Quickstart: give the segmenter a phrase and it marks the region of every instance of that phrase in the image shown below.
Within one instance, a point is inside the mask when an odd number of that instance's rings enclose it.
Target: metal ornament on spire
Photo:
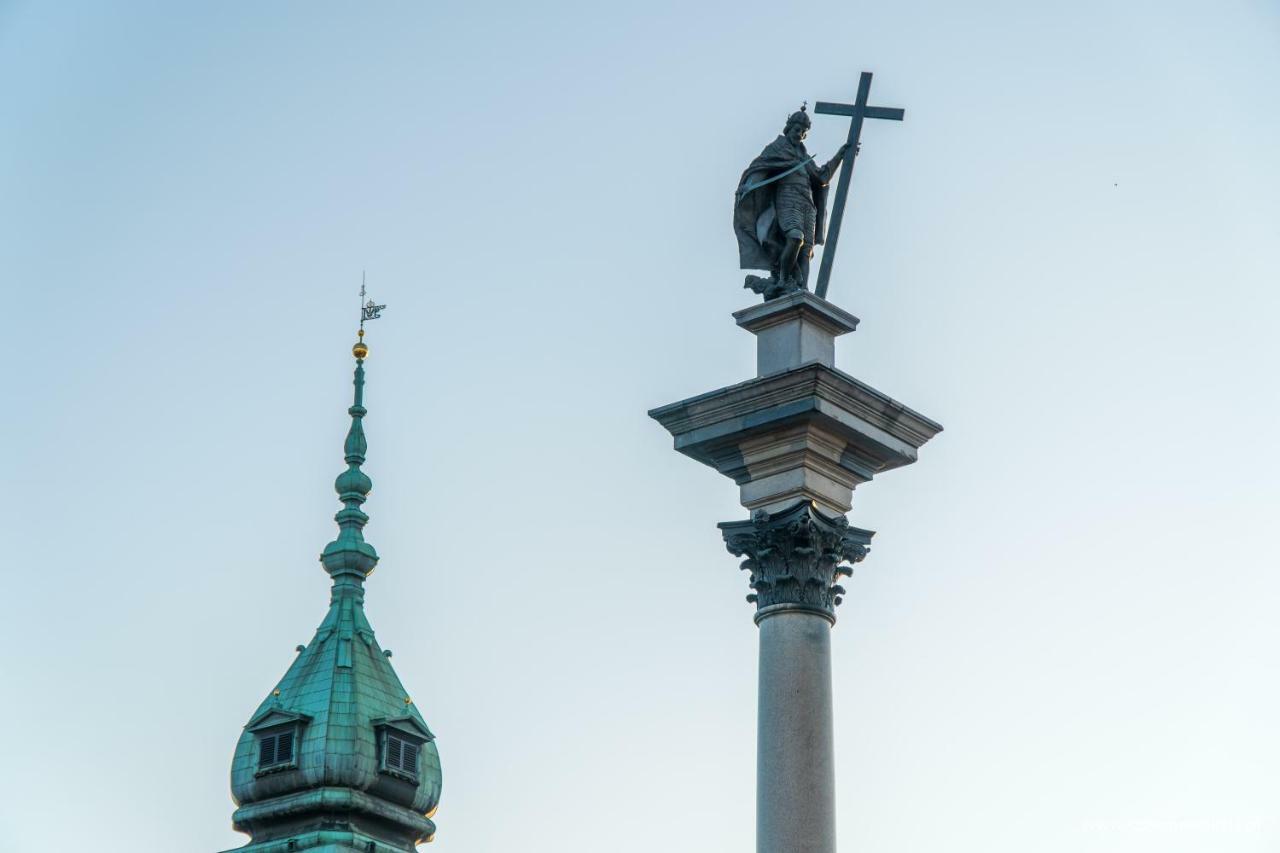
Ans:
[[[363,325],[365,321],[380,318],[382,310],[386,308],[386,304],[378,305],[372,300],[365,301],[366,294],[365,281],[365,277],[362,272],[362,285],[360,293],[361,305],[361,310],[360,329],[363,330]]]
[[[358,334],[358,340],[353,349],[353,353],[358,360],[363,360],[368,355],[368,346],[363,342],[364,332],[364,323],[368,320],[379,319],[382,311],[388,306],[376,304],[371,299],[366,302],[365,275],[362,270],[362,284],[360,293],[361,313]]]

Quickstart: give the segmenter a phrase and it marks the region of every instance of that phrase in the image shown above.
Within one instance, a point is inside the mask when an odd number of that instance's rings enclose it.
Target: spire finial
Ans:
[[[377,305],[371,300],[364,302],[366,294],[364,276],[362,272],[361,303],[361,316],[357,342],[352,351],[356,359],[353,405],[347,410],[352,419],[344,446],[345,460],[349,467],[335,480],[335,489],[344,507],[334,516],[340,530],[337,538],[326,546],[321,556],[321,562],[336,582],[340,576],[352,576],[359,581],[372,572],[378,560],[375,549],[363,539],[363,529],[369,517],[360,509],[372,488],[372,480],[360,469],[366,458],[367,444],[361,421],[367,412],[363,405],[364,371],[363,362],[369,352],[364,340],[364,321],[378,318],[385,305]]]
[[[387,306],[375,304],[371,299],[366,302],[365,273],[362,269],[362,284],[360,292],[360,319],[357,342],[353,348],[353,353],[358,360],[363,360],[368,355],[368,346],[363,342],[365,321],[380,318],[381,312]]]

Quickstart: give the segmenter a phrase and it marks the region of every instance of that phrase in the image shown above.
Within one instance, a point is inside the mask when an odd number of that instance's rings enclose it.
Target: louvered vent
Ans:
[[[387,730],[384,735],[384,766],[388,769],[398,771],[416,778],[418,769],[418,758],[420,750],[420,746]]]
[[[264,767],[272,765],[276,763],[276,739],[273,735],[259,738],[259,766]]]
[[[294,757],[294,751],[295,731],[287,731],[259,736],[259,770],[292,764]]]

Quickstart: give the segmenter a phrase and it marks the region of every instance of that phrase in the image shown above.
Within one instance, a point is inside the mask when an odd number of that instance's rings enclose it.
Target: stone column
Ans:
[[[650,414],[672,433],[675,449],[733,479],[751,520],[719,524],[729,551],[745,559],[760,636],[757,758],[757,853],[833,853],[836,849],[830,632],[844,590],[837,581],[866,555],[872,532],[850,526],[844,515],[851,507],[853,490],[879,473],[916,462],[917,452],[942,426],[834,367],[835,338],[856,329],[858,318],[803,290],[734,313],[737,324],[757,337],[757,378],[651,410]]]
[[[758,622],[760,631],[758,705],[756,850],[760,853],[833,853],[836,849],[834,756],[830,632],[830,623],[815,613],[786,610],[764,615]]]
[[[856,563],[865,558],[872,533],[849,526],[844,516],[828,517],[817,511],[811,502],[801,502],[777,514],[757,509],[750,521],[720,523],[729,552],[746,557],[741,568],[750,572],[751,600],[758,606],[755,620],[760,629],[757,758],[757,853],[834,853],[836,845],[830,630],[835,621],[835,608],[845,591],[836,581],[852,572],[846,563]]]

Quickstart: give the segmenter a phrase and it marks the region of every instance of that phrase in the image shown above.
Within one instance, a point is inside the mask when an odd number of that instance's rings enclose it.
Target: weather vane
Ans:
[[[368,354],[368,346],[363,342],[365,321],[381,318],[381,311],[387,306],[375,304],[372,299],[366,302],[365,274],[362,270],[362,284],[360,292],[361,314],[357,343],[353,346],[353,354],[361,363]]]
[[[366,302],[365,274],[362,271],[362,285],[360,293],[361,307],[361,315],[360,326],[361,334],[363,334],[363,326],[365,321],[380,318],[381,312],[387,306],[375,304],[371,299]]]

